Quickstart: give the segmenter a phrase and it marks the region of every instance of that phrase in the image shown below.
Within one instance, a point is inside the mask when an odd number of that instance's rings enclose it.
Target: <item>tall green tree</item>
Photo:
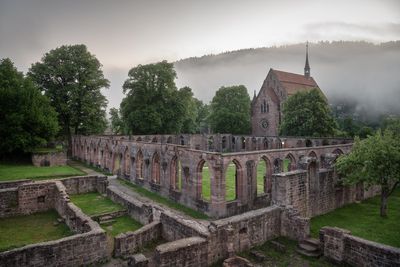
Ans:
[[[365,139],[361,140],[356,137],[352,151],[347,155],[342,156],[337,160],[336,167],[339,173],[344,176],[345,183],[352,184],[363,182],[368,186],[377,185],[381,185],[381,196],[380,215],[383,217],[387,216],[387,200],[400,182],[400,138],[391,131],[387,130],[383,133],[379,130],[375,135],[369,136]]]
[[[213,132],[218,133],[247,134],[250,133],[251,128],[250,121],[250,99],[246,87],[242,85],[238,85],[239,86],[222,87],[218,90],[212,100],[210,107],[209,123]]]
[[[195,98],[194,97],[194,101],[196,105],[197,112],[196,121],[195,119],[196,127],[196,133],[208,133],[209,127],[208,119],[209,115],[209,109],[210,109],[209,105],[203,103],[202,101]]]
[[[190,88],[183,88],[178,91],[174,81],[176,77],[176,73],[172,65],[174,64],[163,61],[158,63],[145,65],[139,65],[131,69],[128,74],[128,78],[123,85],[123,90],[126,95],[122,101],[120,109],[125,127],[130,134],[156,134],[177,133],[182,132],[186,120],[187,126],[187,130],[191,131],[191,116],[188,110],[192,96]]]
[[[289,97],[284,103],[282,113],[283,111],[283,119],[280,128],[280,134],[287,136],[317,136],[315,137],[333,136],[337,127],[337,125],[334,119],[330,113],[329,107],[325,99],[317,89],[314,89],[307,92],[299,92]]]
[[[60,125],[64,134],[71,144],[71,134],[95,134],[102,133],[105,129],[107,124],[106,113],[107,100],[100,90],[100,89],[109,87],[109,81],[104,78],[100,63],[95,56],[90,53],[85,45],[64,45],[45,54],[40,62],[33,64],[28,74],[36,83],[39,87],[50,99],[52,105],[58,113],[58,117]]]
[[[29,152],[35,148],[44,145],[55,136],[58,130],[57,114],[51,106],[48,98],[42,94],[30,79],[24,77],[22,73],[17,71],[10,59],[2,59],[0,62],[0,154],[2,155],[14,153]]]

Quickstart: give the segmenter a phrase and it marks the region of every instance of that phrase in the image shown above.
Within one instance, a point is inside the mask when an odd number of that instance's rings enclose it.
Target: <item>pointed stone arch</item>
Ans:
[[[139,150],[136,155],[136,178],[139,179],[144,179],[143,172],[144,161],[143,154],[141,150]]]
[[[261,195],[265,193],[271,193],[272,183],[272,165],[270,159],[266,156],[262,156],[259,161],[257,165],[257,195]]]
[[[152,162],[151,169],[152,167],[151,178],[152,182],[157,183],[155,184],[160,184],[160,175],[161,171],[160,166],[160,157],[158,152],[153,153]]]
[[[284,171],[292,171],[296,169],[296,160],[292,153],[288,153],[285,157],[284,167]]]
[[[182,183],[180,166],[180,162],[177,156],[175,155],[174,155],[170,163],[170,188],[173,190],[180,191],[181,189]]]
[[[212,189],[211,186],[212,173],[209,167],[209,164],[203,159],[201,159],[198,163],[196,169],[197,178],[196,195],[198,199],[201,199],[205,201],[211,202]]]

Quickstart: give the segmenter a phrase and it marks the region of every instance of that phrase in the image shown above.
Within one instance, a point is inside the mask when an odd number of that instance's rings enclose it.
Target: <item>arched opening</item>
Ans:
[[[129,177],[130,175],[130,164],[131,164],[130,160],[130,156],[128,148],[127,147],[124,153],[124,175]]]
[[[201,160],[198,165],[197,167],[198,181],[197,195],[199,199],[202,199],[206,201],[210,201],[211,199],[211,172],[208,164],[205,160]]]
[[[178,191],[181,191],[182,189],[182,173],[180,161],[178,159],[175,155],[171,161],[170,168],[170,185],[171,189]]]
[[[209,151],[213,151],[214,149],[214,140],[213,136],[210,136],[208,139],[208,149]]]
[[[308,157],[312,157],[317,159],[317,155],[314,151],[310,151],[312,152],[309,152]]]
[[[139,136],[136,140],[137,142],[141,142],[142,140],[141,136],[140,138]]]
[[[307,139],[305,143],[306,143],[306,147],[312,147],[313,145],[311,140],[309,139]]]
[[[257,195],[261,195],[265,193],[270,193],[271,191],[272,184],[271,171],[271,165],[269,159],[266,157],[262,157],[259,161],[258,165],[257,166],[257,179],[256,177],[257,183]]]
[[[277,157],[274,161],[273,167],[274,165],[273,171],[274,173],[278,173],[282,172],[282,160],[278,158]]]
[[[114,157],[114,163],[113,170],[113,174],[120,174],[121,160],[123,156],[121,155],[123,154],[115,154]]]
[[[143,159],[143,155],[140,149],[136,157],[136,178],[141,179],[143,179],[143,166],[144,162]]]
[[[338,148],[336,149],[331,153],[338,155],[338,156],[344,154],[342,150]]]
[[[236,138],[233,136],[232,137],[231,143],[232,149],[232,151],[235,151],[236,142]]]
[[[225,200],[227,201],[231,201],[237,199],[239,194],[238,189],[240,188],[240,184],[241,178],[242,172],[241,174],[242,169],[238,161],[234,160],[227,165],[227,168],[225,174],[225,183],[226,189]]]
[[[153,156],[152,163],[152,176],[151,178],[154,183],[159,184],[160,184],[160,158],[158,153],[156,151]]]
[[[253,138],[250,140],[252,140],[252,144],[251,149],[253,150],[257,150],[257,139],[255,137],[251,137]]]
[[[241,137],[241,147],[242,149],[246,149],[246,142],[245,137]]]
[[[263,148],[264,150],[268,149],[268,142],[267,138],[264,138],[263,141]]]
[[[222,139],[222,145],[221,143],[222,147],[223,152],[225,150],[227,146],[226,141],[227,143],[227,139],[226,136],[223,136]]]
[[[154,137],[152,140],[153,143],[157,143],[158,139],[157,141],[157,137]]]
[[[167,143],[172,143],[172,137],[170,135],[167,140]]]
[[[185,145],[185,141],[184,136],[181,135],[180,138],[180,145]]]
[[[283,162],[283,171],[285,172],[292,171],[296,169],[296,164],[294,156],[290,153],[288,154],[287,154]]]
[[[109,155],[109,151],[108,146],[107,144],[104,150],[103,163],[103,168],[107,169],[109,168],[108,164],[109,158],[108,160]]]

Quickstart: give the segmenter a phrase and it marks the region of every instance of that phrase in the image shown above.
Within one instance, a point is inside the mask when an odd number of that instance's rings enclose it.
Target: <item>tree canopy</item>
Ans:
[[[342,156],[337,160],[336,167],[339,173],[344,176],[345,183],[352,184],[363,182],[366,186],[377,185],[381,185],[381,216],[386,216],[387,204],[387,199],[393,191],[400,181],[400,138],[391,131],[390,130],[386,130],[383,135],[379,129],[375,135],[369,136],[365,139],[361,140],[356,138],[353,148],[350,154]]]
[[[135,134],[158,134],[177,133],[181,132],[192,133],[196,131],[196,124],[197,110],[192,91],[189,87],[185,87],[178,90],[175,84],[176,73],[172,65],[174,64],[163,61],[158,63],[145,65],[139,65],[131,69],[128,74],[128,78],[123,85],[123,89],[126,96],[122,101],[120,109],[123,122],[128,133]]]
[[[337,127],[337,125],[334,119],[330,113],[329,107],[326,101],[318,89],[313,89],[306,92],[299,92],[291,96],[284,102],[282,111],[283,115],[283,119],[280,128],[280,134],[287,136],[311,136],[320,137],[333,136]]]
[[[40,62],[33,64],[28,74],[31,77],[50,100],[52,105],[58,113],[58,120],[64,134],[70,141],[72,131],[75,134],[95,134],[102,133],[105,129],[107,124],[106,117],[106,111],[107,101],[99,89],[109,87],[109,81],[105,79],[101,69],[101,65],[97,58],[88,51],[85,45],[64,45],[49,52],[44,55]]]
[[[45,145],[48,141],[54,137],[58,130],[57,114],[51,106],[49,100],[46,96],[42,95],[40,91],[29,78],[24,77],[22,73],[17,71],[10,59],[2,59],[0,62],[0,154],[3,155],[13,153],[30,152],[36,147]]]
[[[238,85],[238,86],[222,87],[217,91],[215,96],[214,96],[210,105],[210,110],[209,121],[212,131],[216,133],[248,134],[251,128],[250,121],[250,99],[246,87],[242,85]]]

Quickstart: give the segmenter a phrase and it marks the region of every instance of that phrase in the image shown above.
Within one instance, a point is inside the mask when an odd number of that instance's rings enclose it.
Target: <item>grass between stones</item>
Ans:
[[[110,199],[96,192],[92,192],[90,193],[70,195],[71,201],[77,206],[86,214],[90,216],[98,215],[100,214],[118,211],[124,209],[120,204],[115,203]]]
[[[282,244],[286,247],[286,251],[284,252],[277,251],[272,243],[268,241],[261,245],[253,248],[251,250],[255,250],[260,252],[266,256],[265,260],[256,266],[274,266],[278,267],[291,266],[299,266],[320,267],[347,266],[345,265],[336,265],[331,263],[322,257],[317,259],[303,256],[297,253],[296,250],[297,242],[283,237],[280,237],[274,240]],[[257,263],[254,257],[250,254],[250,250],[238,254],[240,256],[246,258],[252,262]]]
[[[70,166],[61,166],[41,167],[37,167],[32,165],[24,164],[26,165],[14,164],[6,164],[0,163],[0,181],[12,181],[24,179],[42,180],[47,179],[65,177],[70,176],[74,176],[85,175],[85,173],[81,171]]]
[[[397,247],[400,247],[400,233],[399,229],[400,215],[400,188],[399,186],[388,199],[388,218],[381,218],[379,214],[380,204],[380,196],[375,197],[364,201],[360,203],[353,203],[326,214],[312,218],[311,223],[311,235],[318,238],[319,230],[324,226],[333,226],[349,230],[351,231],[352,235],[360,237],[369,240]]]
[[[130,217],[129,215],[125,215],[120,217],[114,218],[112,223],[108,224],[102,225],[101,226],[108,234],[114,237],[121,233],[124,233],[130,231],[135,231],[143,226],[143,225],[138,222]]]
[[[122,179],[118,178],[119,182],[124,185],[130,188],[139,194],[152,200],[159,203],[180,211],[189,216],[196,219],[208,219],[210,218],[206,215],[202,213],[187,207],[183,205],[168,199],[159,195],[159,194],[149,191],[146,189],[141,187]]]
[[[48,211],[25,216],[19,216],[0,219],[0,251],[4,251],[10,249],[24,246],[30,244],[59,239],[73,234],[65,223],[60,223],[54,226],[54,224],[59,216],[55,210]]]

